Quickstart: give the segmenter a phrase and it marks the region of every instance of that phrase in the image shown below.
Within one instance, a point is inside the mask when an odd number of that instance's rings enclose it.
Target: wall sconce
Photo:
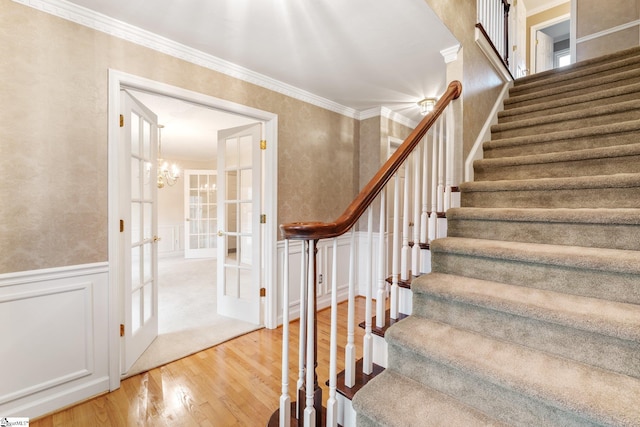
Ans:
[[[420,109],[420,114],[425,115],[433,110],[438,99],[434,98],[426,98],[416,103],[419,105]]]

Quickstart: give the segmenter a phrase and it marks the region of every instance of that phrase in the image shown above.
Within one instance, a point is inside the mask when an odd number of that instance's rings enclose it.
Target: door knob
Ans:
[[[153,240],[154,243],[160,241],[161,239],[161,237],[155,236],[154,235]]]
[[[217,235],[220,237],[224,236],[225,234],[222,230],[218,230]]]

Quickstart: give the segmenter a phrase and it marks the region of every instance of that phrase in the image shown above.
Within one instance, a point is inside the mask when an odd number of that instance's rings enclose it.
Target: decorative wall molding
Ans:
[[[108,265],[107,262],[5,274],[0,275],[0,334],[3,338],[0,368],[0,412],[4,416],[23,416],[34,418],[59,409],[108,390],[109,386],[108,341]]]
[[[441,50],[440,53],[443,57],[446,64],[448,64],[457,60],[459,51],[461,46],[462,45],[458,44],[456,45],[446,49]]]
[[[636,20],[614,27],[595,33],[585,36],[581,37],[576,40],[576,43],[581,43],[585,42],[611,34],[637,26],[640,26],[640,20]]]
[[[116,37],[157,51],[256,85],[307,103],[353,118],[358,119],[358,111],[352,108],[341,105],[332,101],[274,79],[206,53],[189,47],[169,39],[71,3],[63,0],[11,0],[21,4]]]

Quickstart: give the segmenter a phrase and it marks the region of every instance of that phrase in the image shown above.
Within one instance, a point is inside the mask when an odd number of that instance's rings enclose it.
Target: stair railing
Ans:
[[[509,52],[508,48],[509,44],[508,38],[509,26],[508,27],[510,5],[508,0],[477,0],[477,22],[476,27],[482,32],[498,55],[503,61],[508,69],[509,61]]]
[[[364,230],[366,250],[367,256],[365,292],[366,297],[363,346],[363,373],[369,376],[373,371],[373,299],[376,299],[376,328],[385,327],[385,311],[388,302],[391,319],[396,319],[400,316],[399,288],[401,283],[420,273],[424,249],[431,240],[442,236],[437,220],[449,206],[454,181],[453,136],[453,111],[451,103],[460,96],[462,88],[461,82],[453,81],[431,111],[427,114],[341,215],[333,222],[299,222],[280,225],[284,241],[283,302],[282,391],[279,408],[271,419],[283,427],[289,427],[294,417],[298,426],[312,427],[319,426],[326,420],[326,426],[338,426],[337,372],[338,324],[337,317],[338,237],[350,232],[349,278],[344,373],[345,387],[354,387],[356,379],[355,306],[357,258],[356,229]],[[333,238],[332,244],[329,391],[326,408],[322,408],[322,391],[318,383],[317,368],[317,292],[316,253],[320,240]],[[291,240],[301,240],[303,245],[300,280],[300,322],[298,358],[298,380],[296,386],[297,401],[292,403],[289,388],[289,312],[290,302],[289,249]],[[374,236],[374,211],[379,208],[378,229]],[[390,287],[386,276],[391,269]],[[431,211],[426,200],[430,195]]]

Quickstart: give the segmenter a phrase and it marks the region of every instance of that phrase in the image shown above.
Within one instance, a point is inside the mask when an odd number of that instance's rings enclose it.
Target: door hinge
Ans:
[[[120,113],[119,120],[119,125],[120,127],[124,127],[124,116],[121,114]]]
[[[119,228],[120,232],[124,232],[124,220],[120,219],[119,224]]]
[[[265,297],[266,295],[266,288],[260,288],[260,297]]]
[[[125,334],[125,328],[124,324],[120,324],[120,337],[123,337]]]
[[[267,146],[267,141],[265,140],[261,140],[260,143],[260,149],[262,150],[266,150]]]
[[[266,218],[267,218],[266,214],[261,214],[260,217],[260,223],[262,224],[266,224]]]

